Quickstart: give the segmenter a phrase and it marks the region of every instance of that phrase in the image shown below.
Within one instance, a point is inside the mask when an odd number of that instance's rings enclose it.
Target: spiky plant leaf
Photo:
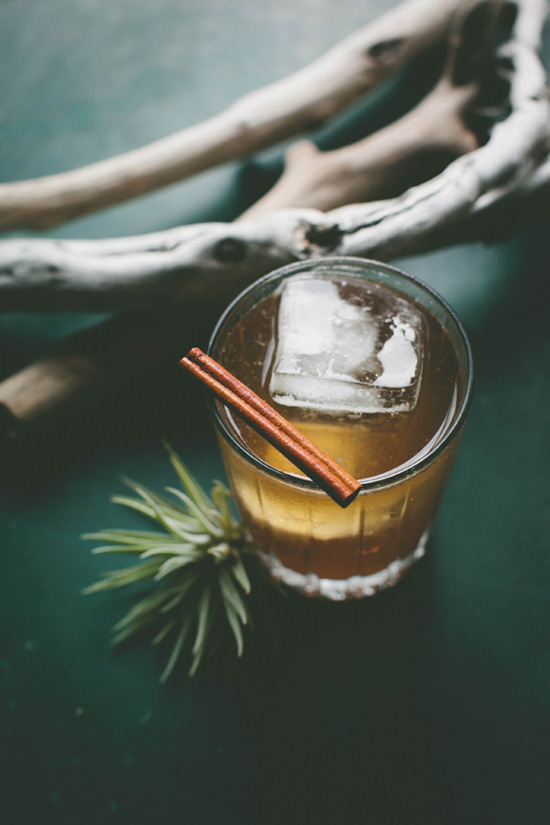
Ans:
[[[250,620],[247,597],[252,587],[242,558],[256,549],[248,539],[243,526],[231,514],[230,493],[224,485],[215,481],[210,497],[203,490],[174,451],[167,445],[170,460],[183,489],[165,488],[172,498],[158,494],[133,481],[125,480],[136,496],[113,496],[112,501],[137,512],[154,522],[160,529],[156,531],[111,529],[85,534],[83,538],[101,542],[92,552],[134,554],[141,560],[137,565],[104,574],[103,579],[83,591],[89,593],[141,583],[150,585],[149,590],[114,627],[114,643],[119,643],[146,629],[154,630],[153,645],[171,642],[172,647],[160,681],[166,681],[186,649],[190,657],[189,675],[196,672],[205,655],[213,650],[225,630],[233,638],[238,656],[243,655],[243,628]]]

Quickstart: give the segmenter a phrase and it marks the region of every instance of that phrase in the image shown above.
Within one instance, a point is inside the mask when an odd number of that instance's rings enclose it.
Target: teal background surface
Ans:
[[[124,490],[119,478],[126,474],[158,490],[174,481],[161,441],[166,436],[205,485],[224,474],[200,394],[170,363],[107,406],[91,403],[86,415],[9,468],[0,500],[0,709],[0,821],[10,825],[186,823],[253,825],[344,822],[406,825],[541,825],[549,819],[550,596],[549,416],[549,221],[546,216],[532,231],[494,248],[472,245],[396,262],[436,287],[456,308],[471,335],[477,372],[476,394],[428,555],[395,589],[354,604],[328,604],[258,591],[258,621],[241,662],[228,650],[190,681],[182,668],[165,688],[157,683],[163,659],[145,644],[112,651],[109,630],[132,602],[130,594],[80,595],[109,563],[79,538],[82,533],[110,526],[137,526],[140,520],[110,503],[109,494]],[[1,180],[19,179],[60,171],[129,149],[215,114],[245,92],[290,73],[390,6],[389,0],[296,0],[194,0],[118,0],[4,0],[0,4]],[[56,229],[49,236],[88,238],[138,233],[198,220],[231,220],[278,172],[282,151],[278,148]],[[0,378],[30,361],[69,332],[97,321],[93,316],[0,315]],[[317,136],[327,147],[383,121],[384,112],[406,108],[431,80],[423,68],[391,85]]]

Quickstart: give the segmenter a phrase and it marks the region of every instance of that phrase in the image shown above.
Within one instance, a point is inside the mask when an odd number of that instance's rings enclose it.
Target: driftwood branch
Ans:
[[[0,229],[27,228],[46,228],[151,191],[220,164],[239,158],[284,139],[316,127],[362,96],[426,48],[442,39],[460,0],[409,0],[346,39],[307,67],[285,79],[245,96],[222,113],[204,122],[124,154],[70,171],[33,180],[0,184]]]
[[[12,240],[0,245],[0,299],[5,310],[81,309],[150,311],[153,306],[164,307],[154,357],[161,358],[181,338],[184,326],[200,314],[198,299],[218,297],[223,303],[248,281],[283,263],[312,256],[336,254],[367,256],[388,259],[474,238],[494,240],[502,230],[504,238],[516,221],[518,204],[524,217],[532,204],[550,206],[550,110],[545,73],[537,52],[547,5],[541,0],[519,0],[502,3],[481,0],[470,9],[477,27],[481,18],[490,26],[496,18],[509,32],[496,53],[498,76],[507,78],[509,111],[491,128],[485,144],[456,158],[438,176],[388,200],[342,206],[325,212],[311,208],[291,208],[249,216],[233,224],[202,224],[133,238],[90,241]],[[57,353],[0,383],[0,408],[23,423],[39,420],[41,410],[58,410],[85,396],[92,386],[107,390],[118,382],[118,367],[128,361],[142,344],[144,327],[150,317],[153,330],[159,316],[141,314],[133,325],[129,316],[109,321],[106,334],[100,326],[86,335],[86,366],[82,370],[82,338],[68,339]],[[444,78],[457,98],[450,108],[452,123],[460,114],[463,100],[470,99],[468,65],[459,60]],[[104,353],[116,338],[117,356],[112,365],[96,352]],[[64,371],[63,383],[57,382],[59,364]],[[478,116],[481,100],[474,95]],[[41,397],[36,399],[35,387],[41,387]],[[174,301],[182,305],[174,315]],[[517,10],[517,20],[508,14]]]
[[[0,448],[11,442],[19,445],[19,433],[31,434],[35,431],[41,432],[51,424],[55,425],[68,416],[77,416],[89,406],[98,409],[105,398],[116,396],[160,362],[171,358],[175,365],[183,352],[200,342],[204,345],[207,341],[209,332],[223,308],[223,304],[214,300],[184,310],[117,316],[97,325],[71,335],[44,357],[0,383]]]
[[[477,148],[476,136],[464,124],[463,114],[477,93],[476,84],[454,87],[446,75],[432,92],[408,114],[357,143],[329,152],[320,152],[311,141],[302,141],[294,145],[287,154],[284,173],[275,186],[243,215],[241,219],[251,219],[274,211],[280,208],[306,206],[323,211],[351,203],[367,201],[398,194],[407,188],[406,183],[429,158],[440,165],[439,171],[454,157]]]
[[[438,247],[455,233],[460,240],[466,224],[468,237],[483,239],[487,221],[480,220],[476,236],[476,216],[492,211],[502,200],[501,211],[518,186],[525,193],[545,184],[538,171],[550,148],[550,112],[545,71],[537,52],[546,9],[544,0],[518,0],[513,4],[488,1],[475,4],[470,14],[481,10],[486,29],[496,28],[493,17],[509,31],[496,56],[497,78],[506,83],[508,114],[492,128],[486,144],[469,152],[476,138],[463,120],[469,105],[491,101],[470,78],[469,62],[454,57],[439,84],[413,111],[397,122],[351,147],[310,157],[305,174],[286,175],[242,220],[232,224],[201,224],[135,238],[101,241],[13,240],[0,243],[0,297],[3,311],[128,311],[167,306],[209,294],[228,298],[249,281],[278,265],[313,255],[346,254],[387,259]],[[382,185],[377,177],[371,183],[368,171],[383,170],[390,186],[413,164],[426,144],[445,148],[450,153],[466,152],[448,165],[440,174],[392,199],[341,206],[342,196],[348,204],[361,186],[372,192]],[[305,152],[299,143],[292,154],[289,169],[305,161],[295,158]],[[341,190],[334,172],[333,156],[348,172],[340,172]],[[270,212],[269,206],[293,205],[298,199],[303,207]],[[509,14],[510,7],[518,11],[516,20]],[[323,213],[317,206],[327,206],[331,210]],[[327,167],[318,161],[329,156]]]

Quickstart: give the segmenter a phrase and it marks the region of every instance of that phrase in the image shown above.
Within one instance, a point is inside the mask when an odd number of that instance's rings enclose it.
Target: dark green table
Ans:
[[[84,531],[138,523],[107,500],[124,473],[158,489],[173,480],[160,440],[167,435],[205,485],[224,473],[200,402],[170,364],[107,411],[97,406],[79,426],[20,462],[1,501],[1,752],[0,821],[9,825],[190,823],[252,825],[357,822],[379,825],[539,825],[549,818],[550,597],[549,418],[549,221],[528,234],[496,249],[470,246],[400,263],[435,286],[453,303],[471,332],[477,367],[477,389],[465,435],[427,558],[394,590],[359,603],[337,605],[263,595],[258,626],[241,663],[223,655],[190,681],[181,670],[166,688],[157,683],[161,662],[147,646],[135,645],[118,654],[109,647],[110,628],[131,602],[124,593],[83,597],[80,593],[107,565],[78,538]],[[16,179],[65,169],[130,148],[211,115],[245,92],[292,71],[392,3],[386,1],[251,3],[244,0],[84,2],[11,0],[0,7],[3,139],[1,178]],[[241,165],[234,165],[53,231],[55,237],[95,237],[141,232],[197,220],[232,219],[249,193]],[[1,375],[28,362],[52,342],[95,318],[20,316],[0,317]],[[268,177],[277,168],[279,153],[266,152],[258,163]]]

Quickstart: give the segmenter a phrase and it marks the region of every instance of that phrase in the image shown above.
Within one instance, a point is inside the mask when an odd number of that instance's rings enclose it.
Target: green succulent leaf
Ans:
[[[172,498],[157,493],[134,481],[124,479],[136,496],[113,496],[112,501],[144,516],[156,524],[159,531],[110,529],[87,533],[83,538],[101,543],[91,551],[97,554],[117,553],[138,556],[140,562],[126,568],[105,573],[102,579],[84,590],[88,594],[140,583],[140,599],[114,627],[113,643],[118,644],[145,630],[153,631],[152,645],[171,644],[171,649],[160,680],[166,682],[184,653],[190,658],[189,675],[196,673],[205,656],[213,651],[225,634],[234,639],[238,657],[242,655],[244,644],[243,628],[251,622],[247,599],[252,586],[242,558],[256,550],[245,534],[243,526],[231,516],[231,493],[221,482],[215,481],[209,497],[170,446],[165,445],[182,489],[165,488]],[[148,584],[151,588],[144,595],[143,586]]]

